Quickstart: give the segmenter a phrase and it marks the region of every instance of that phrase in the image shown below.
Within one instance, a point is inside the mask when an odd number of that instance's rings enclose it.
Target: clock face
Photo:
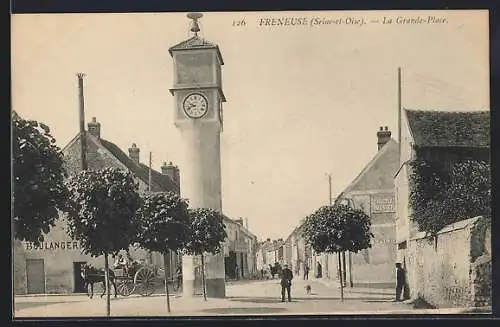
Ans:
[[[193,118],[200,118],[204,116],[207,112],[208,108],[208,101],[205,96],[199,93],[192,93],[185,98],[183,102],[183,109],[188,117]]]

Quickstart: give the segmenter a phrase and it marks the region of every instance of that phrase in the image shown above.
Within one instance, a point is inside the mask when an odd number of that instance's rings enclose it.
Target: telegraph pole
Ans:
[[[149,170],[148,187],[148,191],[151,192],[152,188],[151,183],[152,185],[152,152],[150,152],[149,155]]]
[[[398,101],[397,105],[398,115],[397,114],[398,120],[398,135],[399,153],[401,153],[401,145],[402,139],[401,141],[402,136],[401,115],[402,108],[401,107],[401,67],[398,67],[398,71],[397,78],[398,76],[397,95],[397,101]]]
[[[332,178],[331,174],[328,174],[329,186],[329,205],[332,205]]]
[[[77,73],[79,93],[79,129],[80,133],[81,155],[81,169],[86,171],[88,167],[86,155],[87,149],[85,130],[85,126],[84,103],[83,79],[86,75],[83,73]]]

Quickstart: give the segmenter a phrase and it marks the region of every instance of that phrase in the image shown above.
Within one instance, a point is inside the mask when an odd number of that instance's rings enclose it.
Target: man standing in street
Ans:
[[[397,264],[396,262],[396,297],[395,301],[399,302],[400,300],[401,302],[401,296],[405,283],[405,272],[401,265],[402,264],[398,262]]]
[[[287,264],[285,264],[282,271],[281,278],[281,290],[282,302],[285,302],[285,291],[287,292],[288,298],[288,302],[291,302],[291,287],[293,276],[293,272],[289,269]]]

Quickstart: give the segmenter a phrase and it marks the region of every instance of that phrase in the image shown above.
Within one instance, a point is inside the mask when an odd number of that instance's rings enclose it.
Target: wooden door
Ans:
[[[27,294],[45,294],[45,280],[44,259],[27,259],[26,263],[27,281]]]

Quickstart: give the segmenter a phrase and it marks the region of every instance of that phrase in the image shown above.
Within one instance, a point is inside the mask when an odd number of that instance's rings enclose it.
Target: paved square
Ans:
[[[225,299],[210,298],[204,302],[203,297],[185,298],[175,294],[171,294],[171,313],[167,314],[165,295],[155,294],[149,297],[136,296],[112,298],[111,303],[111,316],[185,316],[246,315],[337,314],[401,314],[416,313],[409,304],[393,302],[394,295],[392,289],[360,288],[345,288],[344,302],[340,300],[340,291],[338,287],[317,281],[307,281],[312,289],[311,294],[306,294],[305,288],[306,282],[301,280],[295,281],[292,287],[292,302],[281,302],[279,280],[269,280],[265,281],[244,281],[227,284]],[[90,317],[105,316],[105,298],[100,298],[99,293],[92,300],[83,295],[56,295],[23,297],[15,297],[15,318],[30,317]],[[436,313],[433,309],[428,313]]]

